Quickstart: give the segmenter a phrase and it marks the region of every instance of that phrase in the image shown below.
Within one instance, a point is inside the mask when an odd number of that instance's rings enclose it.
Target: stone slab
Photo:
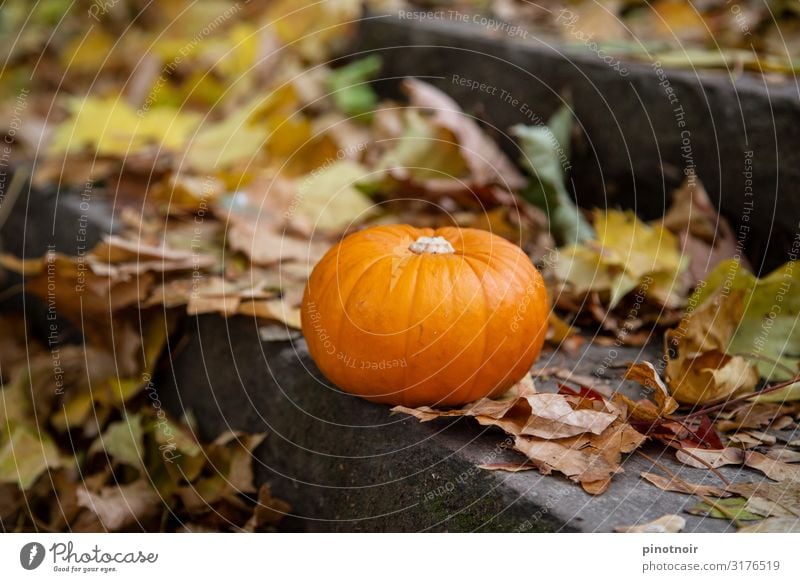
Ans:
[[[476,465],[523,458],[502,446],[505,437],[498,429],[481,427],[471,419],[441,420],[424,424],[404,415],[391,415],[388,406],[370,403],[338,391],[324,380],[309,357],[302,339],[290,342],[261,342],[256,321],[245,317],[224,318],[214,315],[186,319],[181,347],[157,377],[161,398],[176,415],[190,410],[198,420],[203,437],[211,438],[228,429],[268,433],[265,442],[256,450],[258,479],[270,483],[275,493],[293,504],[294,511],[287,527],[301,531],[609,531],[615,526],[650,520],[698,504],[696,497],[663,492],[638,477],[642,471],[653,470],[650,461],[634,453],[624,461],[625,472],[615,478],[607,494],[593,497],[563,477],[535,472],[508,473],[479,470]],[[582,373],[594,373],[611,348],[590,345],[574,359],[558,353],[545,353],[536,366],[565,365]],[[720,485],[714,474],[678,465],[663,447],[648,446],[645,451],[685,479],[703,484]],[[731,531],[727,521],[686,515],[688,531]],[[657,358],[657,350],[618,347],[616,364],[639,357]],[[724,472],[733,480],[759,480],[756,473],[736,469]],[[540,390],[555,390],[555,384],[538,382]]]

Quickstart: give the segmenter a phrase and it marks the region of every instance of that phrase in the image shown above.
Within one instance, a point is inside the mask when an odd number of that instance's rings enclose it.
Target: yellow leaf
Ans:
[[[611,309],[627,294],[639,287],[647,297],[666,307],[676,307],[681,304],[686,285],[683,275],[688,265],[688,260],[680,254],[677,240],[671,232],[659,226],[651,226],[641,221],[630,211],[596,210],[593,218],[598,240],[568,247],[560,253],[554,268],[558,278],[568,283],[576,294],[583,294],[593,291],[608,294]]]
[[[300,180],[295,211],[304,217],[307,222],[319,229],[336,231],[341,230],[356,222],[364,220],[372,205],[369,199],[354,187],[356,183],[368,175],[368,170],[356,162],[345,160],[341,160],[311,174],[305,179]]]
[[[51,153],[75,153],[87,148],[93,149],[98,155],[125,156],[149,147],[159,150],[176,151],[183,147],[188,137],[198,123],[198,116],[171,108],[158,108],[138,114],[130,105],[116,97],[98,98],[88,96],[85,100],[74,99],[69,106],[71,117],[57,128],[51,146]]]

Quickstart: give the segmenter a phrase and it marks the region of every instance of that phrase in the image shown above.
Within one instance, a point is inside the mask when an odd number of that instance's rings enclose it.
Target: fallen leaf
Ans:
[[[368,218],[373,205],[367,197],[356,188],[356,184],[369,174],[369,170],[360,164],[350,160],[339,160],[315,171],[299,181],[295,202],[290,210],[301,215],[307,224],[311,225],[313,230],[340,232]]]
[[[50,146],[50,154],[77,153],[88,147],[100,155],[124,157],[145,149],[177,151],[183,146],[200,121],[199,115],[172,108],[164,107],[155,108],[139,116],[135,110],[123,100],[117,97],[100,98],[90,96],[83,99],[72,99],[69,104],[70,119],[58,126]]]
[[[290,505],[283,500],[274,498],[271,493],[270,487],[265,483],[259,489],[257,502],[252,517],[248,520],[243,529],[248,532],[262,531],[267,526],[276,527],[291,510]]]
[[[664,491],[668,491],[703,496],[726,497],[731,494],[718,487],[693,483],[671,477],[667,477],[647,472],[642,472],[641,477]]]
[[[630,364],[624,375],[624,379],[635,381],[651,390],[655,403],[648,400],[633,401],[619,392],[614,396],[626,403],[633,418],[640,420],[654,420],[665,417],[673,413],[678,407],[678,403],[670,396],[667,388],[654,366],[648,362]]]
[[[408,95],[411,106],[432,111],[432,121],[451,132],[456,138],[460,147],[459,152],[469,168],[472,180],[478,185],[496,184],[510,190],[515,190],[524,186],[525,180],[496,144],[489,139],[474,119],[464,113],[453,99],[432,85],[416,79],[406,79],[402,85]]]
[[[796,451],[791,449],[785,448],[776,449],[772,448],[765,453],[767,457],[786,463],[800,463],[800,451]]]
[[[761,453],[750,451],[744,454],[744,464],[761,472],[774,481],[800,483],[800,465],[790,465],[779,460],[770,458]]]
[[[35,427],[26,426],[19,423],[13,423],[5,426],[0,438],[0,483],[15,483],[24,491],[30,488],[45,471],[61,466],[62,462],[57,448],[47,433]]]
[[[746,510],[767,517],[800,517],[800,484],[794,483],[773,483],[763,480],[755,483],[735,483],[728,486],[727,490],[748,499]]]
[[[665,515],[655,520],[644,524],[629,526],[619,526],[615,527],[615,532],[624,533],[677,533],[683,530],[686,524],[685,519],[677,515]]]
[[[117,461],[139,469],[145,469],[142,458],[144,453],[144,433],[141,415],[135,414],[127,417],[120,421],[111,423],[101,437],[95,442],[90,451],[103,450]]]
[[[688,314],[677,328],[668,331],[665,336],[668,350],[666,377],[672,395],[678,402],[695,405],[721,402],[754,389],[759,379],[757,370],[744,358],[727,354],[726,349],[741,317],[743,306],[741,293],[719,294]]]
[[[580,297],[592,292],[601,293],[605,298],[611,310],[628,294],[638,288],[645,296],[663,307],[677,307],[681,305],[686,285],[681,279],[688,263],[681,255],[674,235],[660,226],[649,226],[639,220],[632,212],[606,211],[595,210],[594,224],[598,240],[568,247],[559,253],[554,264],[555,276],[566,285],[566,291]]]
[[[348,116],[359,116],[373,111],[379,98],[367,82],[373,78],[379,73],[382,65],[382,59],[376,53],[352,62],[329,73],[326,81],[333,101],[336,107]]]
[[[740,294],[745,304],[742,315],[734,321],[734,332],[725,348],[729,353],[756,354],[768,360],[755,363],[760,375],[771,380],[786,380],[791,378],[800,365],[800,334],[796,333],[796,321],[800,308],[800,265],[796,262],[788,262],[765,277],[758,279],[739,262],[732,260],[721,262],[689,300],[701,308],[722,289],[730,290],[731,295]],[[765,401],[781,402],[791,395],[795,398],[800,398],[800,388],[789,387],[764,396]]]
[[[693,467],[707,469],[708,467],[715,468],[732,464],[740,464],[744,463],[745,457],[745,452],[741,449],[728,447],[720,450],[711,450],[699,448],[680,450],[676,450],[676,457],[680,462]]]
[[[520,472],[528,471],[538,469],[535,465],[524,462],[508,462],[506,463],[498,463],[482,464],[478,465],[478,468],[491,471]]]
[[[561,244],[577,244],[595,238],[595,232],[576,205],[565,184],[565,167],[569,162],[570,138],[574,123],[572,109],[567,105],[563,105],[550,119],[547,125],[535,125],[531,126],[519,125],[512,127],[511,132],[519,142],[522,153],[522,165],[527,168],[534,178],[523,192],[524,198],[547,213],[550,227]]]
[[[697,176],[692,174],[684,182],[680,188],[673,193],[671,205],[659,223],[679,237],[683,254],[691,258],[688,271],[696,283],[705,279],[709,274],[721,261],[739,256],[735,235],[728,221],[719,215],[711,201],[702,183]]]
[[[800,533],[800,519],[796,518],[779,517],[769,518],[751,525],[738,529],[738,533]]]
[[[97,516],[102,526],[106,531],[117,532],[134,525],[144,527],[143,523],[156,515],[162,508],[162,501],[160,496],[150,485],[146,480],[142,479],[126,485],[104,487],[99,494],[90,491],[84,487],[77,490],[78,505],[87,509]]]
[[[701,502],[695,506],[686,510],[689,514],[720,519],[743,521],[755,521],[763,519],[763,516],[751,512],[747,510],[747,499],[740,497],[732,497],[728,498],[713,500],[712,505],[705,501]]]

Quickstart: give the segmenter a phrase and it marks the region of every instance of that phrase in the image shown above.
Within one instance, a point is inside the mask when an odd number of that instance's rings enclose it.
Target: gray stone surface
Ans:
[[[294,505],[293,517],[287,521],[288,528],[306,531],[610,531],[615,526],[653,519],[699,503],[696,497],[663,492],[638,478],[642,470],[653,470],[649,461],[634,453],[625,460],[624,469],[604,495],[592,497],[561,476],[524,472],[514,474],[480,470],[475,465],[523,458],[501,447],[505,435],[466,419],[436,421],[424,424],[403,415],[390,415],[388,406],[373,404],[338,391],[323,380],[306,352],[304,342],[260,342],[256,321],[243,317],[228,319],[210,315],[187,320],[180,349],[173,353],[172,364],[157,377],[161,397],[176,415],[190,410],[198,420],[204,437],[211,438],[226,430],[264,431],[269,435],[256,451],[258,479],[270,483],[275,493]],[[584,373],[592,373],[610,350],[592,344],[577,359],[546,352],[537,365],[566,365]],[[690,482],[720,485],[713,474],[675,464],[672,454],[656,445],[644,449]],[[689,531],[722,531],[730,529],[727,521],[686,516]],[[618,348],[616,364],[642,356],[637,348]],[[735,470],[725,472],[732,479],[757,480],[757,474]],[[540,382],[540,390],[555,390],[553,382]],[[644,356],[654,356],[654,349],[647,348]]]
[[[770,270],[786,261],[793,237],[800,231],[800,201],[794,191],[800,180],[800,89],[797,78],[767,83],[762,77],[748,74],[732,76],[720,71],[667,70],[663,76],[648,64],[623,62],[628,74],[623,76],[593,53],[532,35],[525,39],[489,33],[486,28],[445,19],[440,21],[403,19],[392,16],[371,16],[362,21],[358,44],[352,57],[368,52],[380,54],[385,60],[379,90],[388,95],[398,95],[398,79],[415,75],[447,91],[467,112],[480,116],[513,158],[520,157],[513,142],[505,133],[512,124],[545,121],[562,103],[561,95],[571,98],[580,129],[573,142],[571,183],[582,207],[626,207],[649,219],[661,216],[674,188],[680,184],[685,169],[694,165],[715,204],[744,238],[746,250],[756,268]],[[746,151],[752,151],[752,197],[745,194]],[[473,89],[453,81],[453,75],[495,87],[496,91]],[[672,103],[666,91],[667,84],[674,95]],[[504,92],[519,103],[510,103]],[[679,120],[678,107],[684,110]]]

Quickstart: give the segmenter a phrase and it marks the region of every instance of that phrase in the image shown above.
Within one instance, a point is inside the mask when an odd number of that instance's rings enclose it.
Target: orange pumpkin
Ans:
[[[406,225],[373,227],[350,235],[328,251],[314,269],[306,287],[301,310],[303,332],[314,361],[325,376],[343,390],[377,402],[409,406],[430,405],[458,405],[501,393],[521,379],[530,369],[544,342],[549,308],[545,287],[541,276],[521,248],[486,231],[461,228],[419,229]]]

